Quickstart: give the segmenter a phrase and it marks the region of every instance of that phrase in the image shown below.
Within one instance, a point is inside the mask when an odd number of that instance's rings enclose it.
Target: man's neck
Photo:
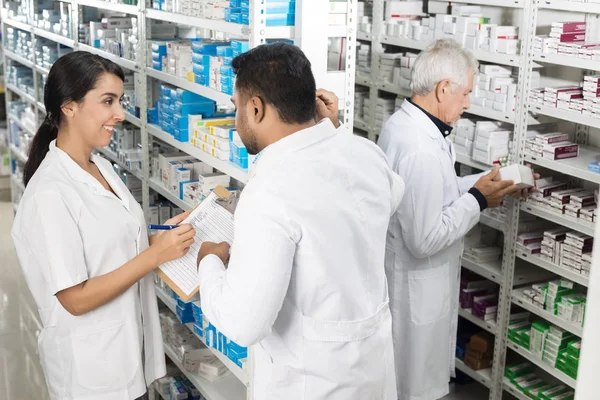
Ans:
[[[420,107],[435,117],[441,120],[439,113],[439,109],[436,101],[429,96],[425,96],[413,95],[410,100],[416,105]]]
[[[269,131],[273,133],[265,138],[265,143],[263,143],[263,149],[274,143],[275,143],[282,139],[302,130],[310,128],[316,125],[315,120],[311,120],[307,122],[302,124],[294,124],[276,123]]]

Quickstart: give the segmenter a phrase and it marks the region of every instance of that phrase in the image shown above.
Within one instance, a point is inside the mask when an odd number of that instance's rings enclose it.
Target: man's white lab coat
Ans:
[[[467,192],[480,176],[457,177],[454,168],[455,158],[451,142],[445,140],[439,129],[422,110],[405,100],[400,110],[396,112],[384,126],[378,144],[384,150],[392,167],[405,181],[405,196],[397,212],[390,221],[385,262],[390,292],[390,304],[392,312],[398,395],[400,400],[431,400],[441,398],[449,392],[449,377],[454,373],[460,269],[464,235],[479,221],[480,206],[475,197]]]
[[[207,256],[199,266],[199,281],[203,312],[211,322],[229,338],[242,345],[254,345],[254,399],[318,400],[379,399],[396,400],[390,313],[384,268],[385,240],[389,219],[401,200],[404,182],[390,169],[383,153],[375,144],[347,133],[338,132],[329,120],[324,120],[315,126],[293,134],[267,147],[260,156],[253,176],[244,190],[235,214],[235,237],[228,270],[217,256]]]

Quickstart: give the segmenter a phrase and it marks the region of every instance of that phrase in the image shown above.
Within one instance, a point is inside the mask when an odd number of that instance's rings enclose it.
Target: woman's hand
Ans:
[[[154,238],[149,250],[153,252],[158,266],[170,261],[180,258],[187,254],[191,246],[194,242],[195,232],[191,224],[182,224],[178,228],[167,231],[163,231],[160,235],[154,235]]]
[[[165,221],[164,225],[178,225],[182,222],[190,215],[190,211],[186,211],[182,213]],[[152,245],[156,239],[166,232],[168,231],[159,230],[154,234],[149,237],[149,241],[150,245]]]

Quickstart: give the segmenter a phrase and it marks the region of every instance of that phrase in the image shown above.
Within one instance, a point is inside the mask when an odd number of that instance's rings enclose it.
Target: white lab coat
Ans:
[[[390,315],[384,267],[385,239],[389,218],[399,203],[403,192],[403,183],[390,169],[383,153],[375,144],[345,132],[338,133],[329,120],[324,120],[315,126],[293,134],[267,147],[257,162],[254,174],[245,188],[235,214],[235,237],[228,270],[216,255],[207,257],[199,265],[199,283],[203,311],[209,320],[230,339],[242,345],[253,345],[255,363],[253,387],[254,399],[317,400],[379,399],[396,400]]]
[[[138,398],[146,392],[146,385],[165,374],[165,360],[152,274],[144,278],[120,296],[107,304],[81,316],[74,316],[64,309],[55,296],[57,292],[117,269],[148,247],[148,238],[142,209],[108,162],[98,156],[91,156],[93,161],[119,198],[105,189],[96,179],[82,169],[64,152],[56,147],[54,140],[45,158],[29,183],[19,206],[12,232],[18,257],[30,290],[35,299],[43,326],[38,342],[40,357],[51,400],[129,400]],[[142,342],[144,349],[145,364],[142,364]]]
[[[449,379],[454,371],[461,257],[463,249],[463,236],[479,221],[480,207],[475,197],[467,193],[480,175],[458,178],[454,169],[455,158],[451,143],[445,140],[436,125],[417,107],[405,100],[401,108],[384,125],[378,144],[384,150],[393,169],[404,179],[406,186],[405,196],[397,212],[390,221],[385,262],[390,291],[398,393],[400,400],[433,400],[445,396],[449,390]]]

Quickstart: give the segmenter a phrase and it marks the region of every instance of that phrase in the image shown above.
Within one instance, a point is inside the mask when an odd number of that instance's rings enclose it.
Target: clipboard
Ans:
[[[205,203],[208,199],[213,212],[227,212],[230,216],[230,222],[231,226],[224,227],[227,231],[231,230],[231,242],[233,239],[233,215],[241,194],[241,190],[235,192],[231,192],[222,186],[218,186],[213,190],[212,194],[200,203],[182,223],[200,223],[203,221],[198,221],[198,216],[203,215],[206,220],[210,219],[210,210],[203,210],[203,208],[207,208]],[[199,289],[197,285],[190,293],[182,289],[174,277],[175,273],[178,268],[183,268],[183,264],[177,263],[185,263],[187,276],[190,277],[192,266],[189,265],[191,256],[189,252],[186,256],[162,265],[156,270],[157,275],[184,301],[189,301],[198,293]],[[195,276],[197,281],[197,270],[196,261],[198,251],[201,245],[198,241],[199,233],[197,228],[196,235],[196,243],[190,248],[190,252],[197,246],[193,259]],[[163,269],[164,266],[168,266],[168,268]],[[208,211],[204,214],[201,214],[205,211]]]

